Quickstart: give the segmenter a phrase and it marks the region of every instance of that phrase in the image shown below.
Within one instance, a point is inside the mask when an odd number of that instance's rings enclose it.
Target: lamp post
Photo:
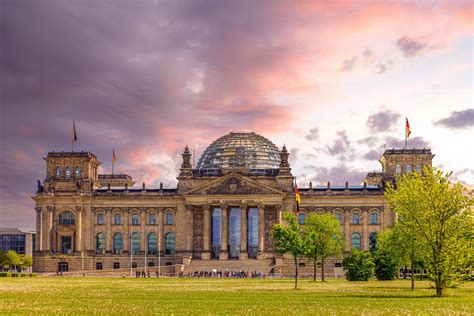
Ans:
[[[145,268],[144,267],[145,271],[145,275],[147,272],[147,237],[145,232],[145,257],[144,261],[145,260],[144,264]]]
[[[133,277],[133,267],[132,260],[133,262],[132,256],[133,258],[132,240],[132,234],[130,234],[130,277]]]

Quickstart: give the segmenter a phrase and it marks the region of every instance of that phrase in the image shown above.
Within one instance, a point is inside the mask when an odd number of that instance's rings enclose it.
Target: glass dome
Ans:
[[[220,137],[208,146],[201,156],[197,165],[197,169],[236,169],[240,168],[257,169],[275,169],[279,168],[280,160],[280,151],[275,144],[266,138],[253,132],[245,131],[236,131]]]

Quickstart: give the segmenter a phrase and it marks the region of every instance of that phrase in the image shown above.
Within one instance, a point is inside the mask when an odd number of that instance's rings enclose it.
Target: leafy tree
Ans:
[[[0,260],[2,264],[2,267],[7,270],[10,269],[15,266],[19,266],[21,263],[20,257],[16,252],[12,250],[7,250],[9,251],[0,253]]]
[[[425,245],[427,255],[424,262],[428,270],[428,274],[435,284],[437,296],[442,296],[443,289],[448,286],[455,273],[465,268],[473,251],[471,244],[473,221],[474,217],[471,208],[473,204],[472,191],[468,191],[461,183],[453,183],[449,181],[449,174],[444,175],[439,169],[431,168],[424,168],[422,174],[415,172],[397,177],[397,188],[389,186],[385,193],[390,207],[398,214],[401,220],[397,226],[412,228],[410,231]]]
[[[32,262],[32,257],[28,255],[20,255],[20,262],[19,266],[24,270],[25,270],[31,266],[32,266],[33,260]]]
[[[286,225],[280,224],[275,224],[272,230],[272,235],[274,242],[275,253],[282,254],[289,253],[293,256],[294,260],[295,268],[295,289],[297,289],[298,275],[298,267],[299,259],[304,255],[305,249],[305,243],[302,228],[298,223],[295,215],[291,213],[284,213],[282,218],[286,221]]]
[[[314,213],[305,218],[305,241],[306,245],[305,250],[305,256],[314,262],[314,271],[313,280],[316,281],[316,268],[317,260],[320,259],[322,266],[322,281],[324,281],[324,265],[325,261],[328,257],[342,254],[342,236],[339,222],[332,215],[326,214],[318,214]]]
[[[371,256],[369,252],[355,249],[352,249],[348,256],[343,259],[342,264],[346,272],[346,279],[350,281],[366,281],[373,276],[374,272],[374,264]]]
[[[376,249],[373,254],[375,267],[375,275],[378,280],[391,280],[395,277],[398,270],[402,262],[402,251],[398,244],[393,231],[392,230],[388,230],[384,232],[378,234],[378,244]]]

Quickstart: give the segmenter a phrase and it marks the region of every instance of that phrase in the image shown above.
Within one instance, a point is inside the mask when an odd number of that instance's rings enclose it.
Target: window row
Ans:
[[[404,170],[405,168],[405,173],[409,173],[413,172],[413,166],[410,164],[406,164]],[[397,163],[395,170],[396,174],[402,174],[402,165],[398,164]],[[422,171],[422,166],[421,164],[417,164],[415,167],[415,171],[419,173],[423,172]]]
[[[158,255],[158,237],[156,233],[150,233],[147,238],[146,245],[146,252],[151,255]],[[175,233],[170,232],[165,235],[165,254],[173,255],[175,252]],[[120,254],[124,251],[123,244],[123,238],[121,233],[115,233],[113,236],[113,254]],[[141,247],[140,242],[140,235],[137,233],[132,233],[130,240],[130,249],[132,254],[140,254]],[[96,240],[96,253],[101,254],[105,254],[106,248],[106,240],[105,233],[97,233]]]
[[[379,215],[381,215],[377,212],[371,212],[370,215],[370,220],[369,224],[374,225],[380,224],[379,223]],[[356,225],[361,224],[361,220],[360,213],[353,213],[352,215],[352,219],[351,223]],[[300,225],[304,225],[306,214],[304,213],[299,213],[298,216],[298,222]],[[335,217],[341,224],[343,220],[343,214],[341,213],[335,213]]]
[[[174,215],[170,213],[166,213],[165,224],[168,225],[173,225],[174,223]],[[156,214],[149,214],[148,217],[148,225],[156,225],[157,221]],[[98,213],[97,216],[97,224],[100,225],[104,225],[105,223],[105,217],[104,213]],[[114,214],[113,223],[116,225],[121,225],[122,223],[122,215],[120,214]],[[132,214],[131,217],[131,224],[134,225],[138,225],[140,224],[139,219],[139,214]]]
[[[55,176],[57,177],[61,177],[63,174],[63,170],[62,168],[58,166],[55,170]],[[64,173],[66,177],[71,177],[72,175],[72,170],[69,166],[64,169]],[[74,176],[76,177],[80,177],[81,175],[81,170],[79,166],[76,166],[74,169]]]
[[[357,249],[361,250],[361,234],[357,232],[351,234],[351,248],[353,249]],[[375,251],[375,250],[377,246],[377,233],[374,232],[369,235],[369,251],[371,252]]]

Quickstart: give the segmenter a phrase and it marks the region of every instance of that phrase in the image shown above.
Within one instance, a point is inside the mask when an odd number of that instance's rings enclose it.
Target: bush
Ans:
[[[395,277],[398,270],[398,266],[399,260],[388,251],[383,248],[378,248],[374,256],[375,271],[375,275],[378,280],[393,280]]]
[[[353,249],[348,256],[343,259],[342,264],[346,272],[346,279],[350,281],[366,281],[373,276],[374,270],[374,264],[371,257],[370,252]]]
[[[7,277],[8,275],[8,273],[6,272],[0,272],[0,277]]]

